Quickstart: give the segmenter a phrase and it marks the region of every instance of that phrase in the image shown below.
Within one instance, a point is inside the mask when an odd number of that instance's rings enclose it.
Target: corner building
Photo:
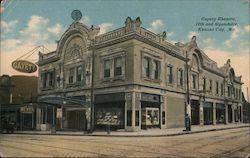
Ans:
[[[139,17],[134,20],[128,17],[125,22],[125,26],[98,36],[99,28],[90,27],[76,21],[72,23],[62,36],[58,43],[56,51],[39,55],[39,102],[53,109],[53,121],[58,129],[70,129],[87,130],[91,128],[91,124],[95,129],[104,129],[108,123],[112,129],[124,129],[127,131],[137,131],[143,129],[184,127],[185,112],[188,98],[190,99],[191,109],[190,108],[191,121],[193,125],[224,124],[238,122],[242,122],[242,113],[241,90],[241,76],[235,76],[234,70],[230,64],[230,60],[227,61],[224,66],[219,68],[216,63],[212,60],[197,46],[195,36],[190,42],[171,44],[166,39],[166,31],[160,34],[156,34],[142,27],[141,22]],[[57,116],[60,111],[61,116]]]

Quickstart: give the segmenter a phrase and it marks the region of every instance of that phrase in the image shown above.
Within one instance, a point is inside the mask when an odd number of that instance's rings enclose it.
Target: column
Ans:
[[[228,124],[228,105],[229,104],[225,103],[225,124]]]
[[[233,105],[232,103],[232,123],[235,123],[234,113],[235,107],[234,103]]]
[[[216,103],[213,102],[213,125],[217,124],[216,123]]]
[[[131,92],[129,92],[125,94],[126,103],[125,106],[125,130],[128,131],[132,131],[132,97],[133,99],[132,95],[133,96]]]
[[[243,123],[243,107],[244,106],[240,105],[240,112],[241,116],[240,114],[241,119],[241,123]]]
[[[203,109],[204,105],[204,101],[200,101],[199,105],[200,104],[199,112],[200,124],[200,125],[204,125],[204,107]]]
[[[134,132],[135,128],[135,103],[136,105],[135,101],[136,99],[135,92],[132,92],[132,129]]]

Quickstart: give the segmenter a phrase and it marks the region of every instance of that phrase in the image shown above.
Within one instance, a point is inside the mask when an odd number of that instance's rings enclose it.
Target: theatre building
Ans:
[[[132,19],[128,16],[123,27],[103,34],[99,34],[99,28],[89,27],[75,20],[62,36],[58,43],[56,51],[45,54],[39,54],[39,79],[38,83],[39,91],[38,101],[39,103],[52,108],[52,121],[58,130],[62,129],[87,130],[94,126],[94,130],[103,129],[109,124],[113,130],[124,129],[127,131],[137,131],[142,129],[184,127],[185,114],[187,110],[187,102],[191,105],[190,112],[192,125],[225,124],[237,122],[242,122],[241,81],[241,76],[236,76],[234,70],[230,64],[230,60],[226,61],[224,67],[218,67],[216,63],[205,54],[196,44],[196,37],[193,37],[190,42],[171,44],[166,37],[166,32],[156,34],[142,27],[140,18]]]

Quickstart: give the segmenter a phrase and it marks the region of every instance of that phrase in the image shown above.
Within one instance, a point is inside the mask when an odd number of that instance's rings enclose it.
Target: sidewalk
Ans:
[[[87,133],[76,131],[78,132],[60,131],[56,131],[56,133],[51,133],[51,131],[15,131],[14,134],[24,134],[43,135],[60,135],[79,136],[102,136],[121,137],[151,137],[170,136],[174,136],[178,135],[189,134],[205,132],[213,131],[230,129],[237,128],[249,127],[249,131],[250,129],[250,125],[248,124],[231,124],[227,125],[207,125],[203,126],[199,125],[193,125],[191,131],[187,132],[188,131],[184,131],[183,132],[184,128],[180,128],[162,129],[153,129],[143,130],[136,132],[125,132],[124,130],[118,131],[111,131],[108,135],[106,131],[95,131],[91,134],[85,134]]]

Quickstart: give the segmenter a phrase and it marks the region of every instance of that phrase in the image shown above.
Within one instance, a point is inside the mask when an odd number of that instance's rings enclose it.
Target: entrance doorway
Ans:
[[[228,122],[231,123],[232,123],[232,106],[230,105],[228,105]]]
[[[77,130],[86,130],[87,123],[86,119],[85,112],[84,110],[75,110],[71,111],[67,111],[67,117],[68,129]]]
[[[199,125],[199,101],[197,100],[191,100],[191,121],[192,125]]]

